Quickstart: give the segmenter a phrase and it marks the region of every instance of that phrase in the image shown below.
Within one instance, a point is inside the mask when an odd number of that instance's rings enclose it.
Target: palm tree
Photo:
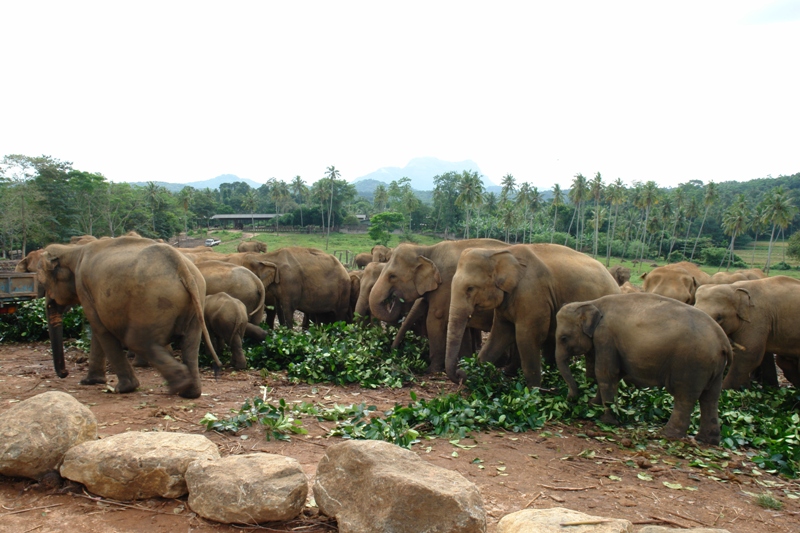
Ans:
[[[251,219],[252,229],[255,230],[254,217],[253,216],[258,204],[258,200],[255,193],[254,189],[249,189],[245,195],[241,203],[242,207],[248,211],[251,215]]]
[[[380,212],[384,212],[389,201],[388,192],[384,184],[380,184],[375,188],[374,193],[374,200],[373,204],[376,210]]]
[[[731,235],[731,239],[727,266],[726,267],[726,272],[729,268],[734,252],[735,239],[737,235],[742,233],[747,230],[750,217],[749,209],[746,204],[746,199],[744,194],[740,194],[737,199],[723,214],[722,227],[726,235]],[[718,271],[721,269],[721,262]]]
[[[328,247],[330,233],[331,225],[331,220],[333,204],[334,190],[335,180],[340,178],[340,172],[333,166],[331,166],[326,169],[326,176],[330,181],[330,205],[328,213],[328,226],[326,238],[326,251]]]
[[[300,207],[301,221],[301,226],[304,226],[303,219],[303,209],[302,207],[304,203],[308,193],[308,188],[305,182],[301,177],[302,176],[296,175],[292,180],[290,185],[292,193],[297,200]]]
[[[750,267],[755,268],[755,256],[757,245],[757,240],[760,233],[763,232],[766,227],[767,222],[766,217],[766,213],[767,207],[765,199],[754,208],[753,215],[750,227],[754,234],[753,254]]]
[[[692,261],[700,237],[706,220],[709,209],[716,201],[719,195],[716,184],[709,182],[706,186],[703,201],[705,208],[704,214],[698,234],[689,260]]]
[[[280,208],[290,197],[290,193],[289,188],[286,183],[277,180],[273,182],[270,194],[271,199],[275,204],[276,208],[275,227],[275,232],[278,236],[279,228]]]
[[[514,203],[517,208],[522,211],[523,222],[526,223],[530,209],[530,200],[531,188],[529,183],[525,182],[520,187]],[[525,236],[527,224],[523,224],[523,244],[525,241]]]
[[[656,183],[653,181],[648,181],[641,190],[641,195],[639,199],[639,208],[644,210],[645,214],[643,226],[643,241],[640,254],[639,263],[639,269],[641,269],[641,262],[642,262],[647,241],[645,232],[648,231],[648,222],[651,207],[658,202],[658,191]]]
[[[533,186],[528,194],[528,205],[530,213],[530,225],[529,242],[533,243],[532,242],[533,226],[536,213],[539,209],[543,203],[543,195],[539,192],[537,187]]]
[[[614,240],[619,208],[620,205],[624,204],[626,197],[625,188],[620,178],[617,179],[607,190],[607,198],[609,202],[614,208],[614,219],[610,239],[608,239],[606,263],[606,267],[610,266],[610,258],[613,240]]]
[[[465,236],[469,239],[469,232],[470,210],[471,208],[480,206],[483,202],[484,187],[480,177],[476,171],[471,172],[467,170],[463,171],[459,181],[461,192],[454,203],[458,206],[464,206],[466,210],[466,227]]]
[[[512,203],[507,201],[502,204],[501,213],[501,218],[503,225],[505,229],[505,242],[509,244],[509,237],[510,229],[516,222],[516,211]]]
[[[772,224],[772,228],[765,271],[768,275],[770,269],[771,255],[776,227],[780,227],[781,231],[786,228],[796,215],[798,210],[789,194],[783,190],[783,186],[779,186],[769,194],[766,200],[766,207],[765,220]]]
[[[554,235],[556,231],[557,217],[557,213],[559,205],[563,204],[564,196],[559,184],[556,183],[553,188],[552,193],[553,195],[552,204],[554,207],[554,211],[553,228],[551,236],[551,245],[554,239]]]
[[[178,195],[180,203],[183,208],[184,212],[184,234],[188,234],[188,210],[193,194],[194,189],[190,186],[186,186],[180,191]]]
[[[573,214],[573,217],[567,232],[567,239],[571,230],[572,224],[576,217],[581,211],[583,201],[586,199],[587,193],[587,184],[586,179],[580,172],[574,176],[571,188],[568,193],[568,196],[572,203],[576,205],[576,210]],[[576,250],[580,249],[580,244],[582,239],[581,224],[581,218],[579,215],[578,220],[578,225],[576,228]],[[565,239],[565,245],[568,243]]]
[[[686,209],[686,220],[687,218],[686,233],[684,239],[684,243],[682,253],[683,258],[685,258],[686,246],[687,246],[689,233],[694,220],[696,220],[699,213],[699,208],[696,196],[692,196],[689,201],[688,205]]]
[[[501,181],[501,186],[502,186],[500,198],[502,203],[509,199],[509,196],[513,195],[517,191],[515,177],[511,174],[506,174]]]
[[[162,204],[161,195],[161,189],[163,188],[152,181],[148,181],[145,190],[145,196],[150,204],[152,217],[152,223],[153,233],[156,234],[156,214],[158,207]]]
[[[675,210],[675,215],[673,219],[673,226],[671,234],[670,245],[669,251],[667,257],[668,259],[672,252],[676,239],[676,233],[678,225],[684,220],[685,214],[683,210],[683,206],[686,196],[683,188],[680,187],[674,190]]]
[[[597,172],[595,178],[593,178],[590,184],[590,193],[595,201],[595,221],[599,222],[598,214],[600,213],[599,208],[600,197],[603,191],[603,187],[602,178],[600,172]],[[594,235],[593,258],[597,259],[599,228],[599,223],[596,223],[594,227]]]

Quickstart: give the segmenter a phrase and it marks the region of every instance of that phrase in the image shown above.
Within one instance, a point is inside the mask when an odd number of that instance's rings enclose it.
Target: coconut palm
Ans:
[[[731,260],[734,254],[734,249],[736,236],[746,231],[749,226],[750,216],[750,211],[747,205],[746,199],[744,194],[740,194],[735,202],[724,211],[722,221],[722,227],[725,234],[731,236],[731,240],[729,249],[728,262],[726,268],[726,272],[730,267]],[[718,271],[721,269],[722,262],[721,261]]]
[[[642,237],[642,244],[639,261],[639,269],[641,269],[641,263],[644,257],[644,253],[647,241],[646,234],[650,229],[648,225],[649,218],[651,207],[658,203],[658,189],[656,183],[653,181],[648,181],[641,189],[638,199],[638,203],[637,207],[644,211],[644,216]]]
[[[700,237],[706,220],[709,209],[715,203],[719,196],[717,186],[714,182],[710,182],[706,185],[706,189],[704,194],[703,203],[705,207],[704,214],[699,231],[698,232],[690,258],[690,261],[692,261]]]
[[[610,205],[614,207],[614,216],[610,238],[608,240],[607,248],[606,267],[610,266],[610,258],[612,245],[615,235],[619,209],[620,205],[624,204],[626,199],[626,193],[624,185],[619,177],[617,180],[607,188],[606,193]]]
[[[330,205],[328,213],[328,225],[326,239],[326,251],[328,248],[329,238],[330,234],[334,192],[335,180],[340,178],[340,172],[333,166],[331,166],[326,169],[326,176],[330,181]]]
[[[303,204],[305,201],[308,194],[308,188],[305,182],[301,177],[302,176],[296,175],[292,180],[290,186],[292,193],[295,197],[298,203],[300,208],[301,222],[301,226],[304,226],[303,217]]]
[[[500,197],[502,203],[509,199],[510,196],[513,196],[517,189],[516,184],[516,180],[512,174],[506,174],[501,180],[501,185],[502,187]]]
[[[559,184],[555,184],[552,191],[553,196],[552,200],[552,204],[554,208],[553,229],[551,235],[551,245],[554,239],[554,235],[556,231],[558,206],[563,204],[564,196]]]
[[[270,197],[276,207],[275,227],[277,236],[279,227],[279,220],[281,212],[281,208],[290,198],[290,193],[289,188],[285,182],[277,180],[273,182],[270,193]]]
[[[246,210],[251,214],[251,220],[252,228],[255,229],[254,219],[253,215],[255,211],[258,204],[257,198],[254,189],[249,189],[246,193],[241,203],[242,207]]]
[[[595,201],[595,206],[594,210],[595,216],[595,222],[599,221],[598,214],[600,213],[599,208],[601,194],[603,193],[604,188],[600,172],[597,172],[595,177],[590,181],[590,193]],[[599,224],[595,224],[594,229],[593,259],[597,259],[599,230]]]
[[[522,213],[523,227],[523,244],[525,241],[525,236],[527,224],[524,224],[527,222],[530,210],[530,201],[531,187],[529,183],[525,182],[520,187],[514,202],[517,209]]]
[[[455,200],[457,206],[465,208],[466,216],[465,237],[469,238],[470,209],[482,205],[483,199],[484,187],[480,175],[474,171],[472,172],[464,170],[461,175],[459,181],[461,192]]]
[[[587,184],[586,179],[581,173],[577,173],[574,177],[568,196],[570,200],[576,207],[573,217],[567,232],[567,239],[571,230],[572,224],[576,217],[576,215],[579,215],[582,209],[582,205],[587,196]],[[581,216],[578,216],[578,224],[576,228],[576,250],[580,249],[581,238],[582,236],[581,223]]]
[[[768,251],[768,255],[765,267],[765,271],[768,275],[770,268],[771,256],[775,233],[775,228],[785,229],[796,215],[798,210],[789,194],[783,190],[783,186],[779,186],[769,194],[766,200],[766,207],[765,218],[767,222],[772,224],[772,229]]]

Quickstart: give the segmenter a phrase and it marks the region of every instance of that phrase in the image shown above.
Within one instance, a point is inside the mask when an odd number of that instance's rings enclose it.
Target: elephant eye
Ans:
[[[563,343],[566,343],[567,341],[567,336],[564,335],[560,337],[559,341]]]
[[[397,279],[396,275],[392,274],[391,273],[388,277],[388,280],[391,282],[395,281]]]

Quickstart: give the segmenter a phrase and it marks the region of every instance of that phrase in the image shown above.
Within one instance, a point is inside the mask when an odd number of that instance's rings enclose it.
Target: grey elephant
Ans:
[[[489,339],[482,347],[479,358],[496,364],[503,359],[509,348],[517,347],[524,376],[529,387],[540,387],[542,376],[542,351],[554,358],[555,313],[566,303],[592,299],[609,294],[619,294],[619,288],[615,280],[603,265],[585,254],[557,244],[513,245],[499,250],[478,248],[467,249],[462,252],[452,281],[446,355],[446,371],[449,378],[456,382],[463,381],[466,376],[457,366],[464,332],[469,320],[478,312],[493,312],[493,320]],[[586,363],[590,374],[592,366]]]
[[[612,424],[617,422],[610,408],[615,401],[620,379],[640,387],[664,387],[674,398],[673,412],[662,433],[669,439],[684,438],[689,427],[691,414],[698,399],[700,403],[700,427],[696,440],[717,445],[720,440],[720,424],[718,416],[718,405],[725,366],[731,363],[732,349],[725,332],[709,316],[695,308],[663,296],[645,293],[634,293],[605,296],[588,302],[575,302],[564,306],[557,314],[556,343],[556,359],[560,373],[569,386],[569,398],[577,397],[578,388],[569,368],[569,358],[595,350],[595,371],[600,397],[605,408],[601,421]]]
[[[231,350],[231,362],[234,369],[241,370],[245,369],[247,365],[242,344],[248,322],[248,315],[245,305],[239,300],[223,292],[206,296],[204,315],[206,325],[216,352],[221,355],[224,344],[228,345]]]
[[[374,262],[383,263],[387,263],[389,260],[394,249],[381,245],[376,245],[371,249],[372,261]]]
[[[718,272],[712,275],[709,284],[729,284],[741,281],[763,279],[768,276],[760,269],[754,267],[753,269],[741,270],[730,272]]]
[[[620,265],[616,265],[608,268],[609,272],[616,281],[621,288],[625,283],[630,281],[631,276],[631,272],[630,268]]]
[[[723,389],[739,388],[747,385],[752,372],[762,365],[766,354],[776,354],[778,364],[784,371],[785,377],[796,387],[800,387],[800,374],[797,365],[800,360],[800,330],[797,326],[797,319],[800,315],[800,281],[783,275],[758,280],[740,281],[732,284],[708,285],[698,288],[696,308],[705,312],[714,320],[718,322],[730,339],[734,348],[734,362],[723,383]],[[767,362],[771,365],[771,358],[767,358]]]
[[[688,262],[680,262],[656,268],[651,271],[640,276],[643,281],[642,287],[644,292],[657,294],[672,298],[692,306],[695,301],[695,293],[698,287],[710,282],[711,276],[703,271],[695,264]]]
[[[242,241],[237,247],[237,251],[241,253],[263,253],[268,251],[268,247],[266,243],[258,241]]]
[[[360,253],[355,256],[354,260],[354,264],[358,269],[362,269],[372,262],[372,255],[368,253]]]
[[[201,387],[198,365],[198,351],[201,337],[211,344],[203,317],[206,283],[198,269],[180,253],[168,245],[137,237],[96,240],[81,246],[50,244],[42,255],[38,272],[39,281],[45,288],[49,331],[56,374],[63,378],[69,375],[64,362],[62,315],[69,307],[80,304],[92,329],[93,337],[90,350],[88,375],[81,384],[105,383],[106,357],[118,379],[116,391],[122,393],[135,391],[139,383],[124,352],[125,347],[145,357],[167,380],[171,392],[189,398],[200,397]],[[180,343],[183,365],[175,361],[169,344],[176,340]],[[215,351],[211,350],[214,362],[219,366]]]

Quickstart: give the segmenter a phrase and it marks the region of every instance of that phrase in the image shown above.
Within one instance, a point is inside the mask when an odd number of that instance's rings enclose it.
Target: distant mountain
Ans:
[[[178,192],[185,187],[189,186],[199,190],[207,188],[211,190],[218,189],[221,184],[225,183],[242,182],[247,183],[250,187],[258,189],[262,184],[252,180],[240,178],[238,176],[230,174],[223,174],[212,179],[182,184],[163,182],[155,182],[157,185],[162,186],[172,192]],[[131,185],[146,186],[148,182],[135,182]]]
[[[360,182],[367,181],[372,182],[363,186],[364,192],[372,192],[379,183],[388,184],[392,181],[405,177],[409,178],[412,189],[420,191],[430,191],[434,189],[433,177],[452,171],[459,173],[464,170],[481,173],[480,169],[476,163],[470,160],[455,162],[444,161],[433,157],[413,158],[405,167],[383,167],[371,173],[354,179],[353,181],[358,190]],[[493,186],[495,185],[484,179],[486,186]]]

